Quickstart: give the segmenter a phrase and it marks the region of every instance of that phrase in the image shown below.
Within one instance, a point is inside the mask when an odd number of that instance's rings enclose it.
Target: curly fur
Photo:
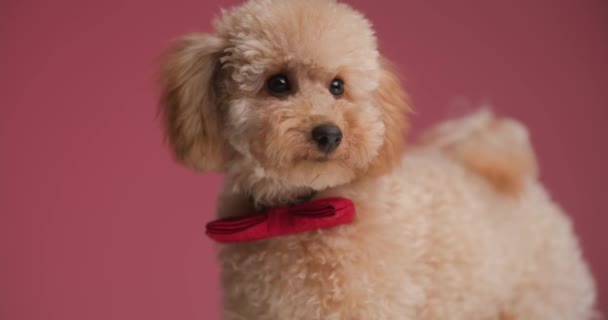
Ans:
[[[178,160],[196,170],[216,170],[226,174],[226,186],[220,198],[219,216],[226,217],[244,214],[262,206],[286,205],[316,190],[317,197],[344,196],[355,201],[358,216],[352,224],[331,229],[249,243],[224,246],[220,252],[225,319],[591,319],[595,297],[594,282],[584,262],[567,216],[552,202],[537,179],[536,162],[524,127],[512,120],[501,119],[483,111],[466,118],[450,121],[430,130],[421,143],[403,154],[409,102],[388,62],[379,53],[371,24],[359,13],[348,6],[331,0],[253,0],[225,12],[215,21],[216,34],[195,34],[182,37],[169,51],[161,73],[163,115],[167,135]],[[313,127],[330,121],[344,131],[343,143],[329,156],[318,151],[309,135]],[[266,79],[279,72],[288,75],[294,90],[288,97],[277,97],[266,91]],[[340,98],[332,97],[327,88],[334,77],[344,79],[346,93]]]

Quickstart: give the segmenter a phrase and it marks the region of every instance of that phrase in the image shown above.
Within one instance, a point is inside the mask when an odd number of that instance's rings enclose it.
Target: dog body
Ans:
[[[591,319],[594,296],[593,282],[578,249],[569,220],[551,200],[534,176],[523,177],[521,193],[516,195],[503,193],[491,180],[468,167],[465,161],[447,148],[431,145],[411,149],[392,173],[322,192],[316,197],[342,196],[354,200],[357,210],[357,219],[352,224],[327,230],[250,243],[225,246],[221,252],[226,318],[231,319],[548,319]],[[228,187],[221,204],[231,204],[230,209],[242,212],[252,210],[245,197],[231,194]],[[454,144],[467,143],[475,139],[473,131]],[[470,118],[455,125],[461,130]],[[518,145],[504,145],[505,150],[517,149]],[[487,132],[486,137],[497,133]]]
[[[163,90],[162,110],[168,137],[178,160],[196,170],[216,170],[226,174],[226,186],[219,202],[219,217],[236,217],[264,208],[296,203],[312,195],[317,198],[339,196],[353,200],[357,213],[354,223],[329,229],[253,242],[223,246],[221,253],[225,319],[590,319],[595,297],[594,287],[566,215],[551,201],[538,181],[536,163],[525,129],[515,121],[497,118],[484,111],[460,120],[449,121],[428,132],[422,141],[403,154],[409,102],[389,64],[379,53],[371,26],[363,16],[346,5],[330,0],[253,0],[224,13],[215,23],[217,34],[195,34],[181,38],[169,52],[161,74]]]

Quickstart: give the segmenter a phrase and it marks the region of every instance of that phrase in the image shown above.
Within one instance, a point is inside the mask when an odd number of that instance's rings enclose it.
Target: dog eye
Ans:
[[[289,94],[291,91],[291,86],[289,80],[287,76],[283,74],[279,74],[271,77],[267,80],[267,88],[272,94],[277,95],[283,96]]]
[[[339,97],[343,95],[344,91],[344,84],[343,80],[339,79],[340,78],[335,78],[330,84],[329,90],[331,94],[335,96],[335,97]]]

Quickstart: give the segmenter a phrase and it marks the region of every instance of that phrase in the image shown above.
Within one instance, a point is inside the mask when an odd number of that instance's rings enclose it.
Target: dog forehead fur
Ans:
[[[228,40],[230,47],[230,55],[223,60],[229,64],[243,66],[234,71],[238,74],[232,78],[239,79],[243,77],[255,78],[256,74],[266,74],[280,71],[287,66],[305,66],[312,76],[318,76],[326,73],[333,76],[347,69],[370,80],[361,84],[371,86],[377,85],[378,71],[378,55],[375,36],[368,20],[348,6],[331,1],[316,0],[304,1],[293,1],[267,0],[249,2],[242,6],[226,12],[215,23],[218,34]]]

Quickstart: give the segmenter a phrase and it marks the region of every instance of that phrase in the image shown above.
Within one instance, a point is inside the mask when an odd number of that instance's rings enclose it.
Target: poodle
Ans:
[[[411,106],[390,63],[378,52],[376,36],[368,19],[348,5],[331,0],[252,0],[222,13],[215,23],[215,34],[189,34],[179,39],[168,51],[160,73],[162,91],[161,110],[167,137],[177,161],[198,171],[217,171],[225,174],[225,187],[218,201],[219,219],[261,216],[274,208],[300,205],[324,199],[348,199],[355,207],[354,218],[333,226],[221,245],[220,255],[224,319],[448,319],[573,320],[594,318],[595,283],[584,261],[568,216],[553,202],[537,178],[537,163],[525,129],[521,124],[483,110],[433,127],[416,144],[404,149]]]

